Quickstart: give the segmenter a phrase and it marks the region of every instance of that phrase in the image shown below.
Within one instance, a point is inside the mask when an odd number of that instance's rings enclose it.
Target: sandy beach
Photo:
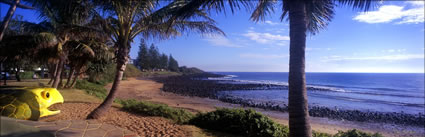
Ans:
[[[186,109],[193,112],[206,112],[215,110],[216,107],[237,108],[241,107],[240,105],[232,104],[206,98],[183,96],[171,93],[161,91],[162,84],[148,79],[143,79],[129,78],[121,83],[118,94],[118,98],[125,99],[135,99],[161,103],[174,107]],[[424,128],[380,123],[357,122],[334,120],[326,118],[311,117],[311,123],[313,130],[334,134],[340,130],[359,129],[368,132],[379,132],[385,136],[391,137],[408,136],[423,136],[425,133]],[[253,108],[272,118],[279,123],[284,125],[288,125],[288,115],[289,114],[275,111],[268,111],[261,109]],[[112,84],[109,84],[105,87],[109,90]]]

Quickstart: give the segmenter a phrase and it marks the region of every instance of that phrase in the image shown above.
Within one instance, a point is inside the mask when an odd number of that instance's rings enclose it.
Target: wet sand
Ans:
[[[237,108],[242,107],[239,105],[227,103],[216,100],[206,98],[182,96],[172,93],[161,91],[162,84],[148,79],[140,79],[130,78],[121,82],[118,93],[118,98],[125,99],[136,99],[166,104],[173,107],[182,108],[194,112],[206,112],[215,110],[216,107]],[[379,132],[385,136],[391,137],[408,136],[419,136],[423,137],[425,133],[424,128],[409,126],[405,126],[389,124],[379,123],[358,122],[334,120],[326,118],[311,117],[311,125],[314,130],[327,133],[334,134],[338,132],[338,130],[347,130],[355,128],[368,132]],[[269,116],[279,123],[284,125],[288,125],[288,115],[289,114],[275,111],[268,111],[255,108],[258,111]],[[109,90],[112,84],[109,84],[105,87]]]

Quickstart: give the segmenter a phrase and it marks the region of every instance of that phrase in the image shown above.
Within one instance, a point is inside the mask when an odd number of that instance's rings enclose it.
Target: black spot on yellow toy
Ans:
[[[56,110],[52,111],[47,108],[52,105],[58,103],[63,103],[63,98],[59,91],[54,88],[2,88],[0,92],[0,114],[3,116],[19,119],[30,120],[37,120],[41,117],[58,114],[61,110]]]

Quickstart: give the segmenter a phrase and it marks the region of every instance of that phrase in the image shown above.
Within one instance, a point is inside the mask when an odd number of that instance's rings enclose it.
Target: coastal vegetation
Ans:
[[[103,87],[107,84],[113,81],[113,77],[111,75],[115,72],[115,68],[113,64],[111,64],[103,70],[103,74],[101,72],[99,76],[95,75],[89,75],[88,79],[78,80],[76,84],[75,88],[83,90],[87,92],[88,94],[93,95],[101,99],[105,99],[107,95],[108,91]],[[125,78],[132,77],[137,77],[142,75],[142,72],[133,65],[129,64],[127,68],[124,73]],[[94,78],[91,77],[96,77]]]
[[[210,129],[234,134],[239,135],[253,137],[259,136],[264,137],[287,137],[288,132],[289,132],[287,127],[281,125],[276,123],[269,118],[251,109],[232,109],[220,108],[211,112],[198,114],[196,117],[190,120],[190,123],[202,128]]]
[[[128,54],[131,47],[131,43],[136,36],[140,36],[147,38],[166,39],[178,35],[182,32],[192,31],[197,31],[201,33],[211,33],[218,32],[219,34],[223,32],[215,26],[215,22],[209,18],[205,12],[201,10],[195,10],[192,17],[196,17],[197,21],[193,20],[172,17],[176,11],[186,4],[186,1],[173,1],[162,7],[159,7],[159,1],[150,0],[146,1],[131,1],[109,0],[95,0],[93,1],[104,13],[108,13],[108,18],[103,20],[104,30],[108,32],[109,36],[112,37],[116,50],[116,69],[115,78],[112,87],[103,103],[92,112],[87,118],[90,119],[96,119],[102,117],[107,111],[115,98],[117,89],[122,78],[128,62],[129,60]]]
[[[138,114],[152,116],[159,116],[170,119],[177,123],[181,124],[185,124],[194,117],[194,115],[186,110],[169,107],[168,105],[164,104],[157,104],[149,102],[144,101],[130,100],[117,100],[116,102],[120,103],[123,107],[122,108],[123,110]]]
[[[274,122],[272,119],[252,109],[238,109],[218,108],[217,110],[205,113],[198,113],[195,115],[183,109],[169,107],[168,105],[151,103],[151,102],[132,100],[117,100],[116,102],[120,103],[123,106],[122,109],[139,115],[158,116],[167,118],[179,124],[189,124],[197,126],[201,128],[228,133],[235,135],[257,137],[255,136],[270,137],[288,137],[289,128]],[[367,133],[354,129],[346,131],[338,131],[338,133],[334,135],[313,131],[313,137],[382,137],[382,135],[378,133]]]
[[[138,55],[136,59],[135,61],[134,59],[134,65],[138,68],[143,71],[156,71],[154,70],[160,71],[164,71],[168,70],[172,72],[177,72],[179,71],[179,67],[178,63],[172,56],[172,55],[169,56],[163,53],[161,54],[156,46],[152,43],[150,47],[149,48],[143,39],[141,39],[141,43],[140,43]]]
[[[256,2],[232,0],[212,0],[172,1],[164,3],[154,0],[139,1],[133,0],[128,1],[116,0],[92,0],[88,1],[72,0],[25,0],[33,7],[27,7],[16,0],[15,3],[6,3],[11,5],[11,9],[1,27],[0,36],[0,61],[7,69],[13,71],[18,81],[34,74],[28,71],[20,75],[21,70],[32,70],[34,65],[43,68],[48,68],[51,80],[46,84],[54,88],[75,88],[84,90],[89,94],[104,100],[93,112],[88,115],[86,119],[98,119],[104,116],[115,100],[123,105],[123,110],[139,114],[165,117],[171,119],[177,123],[190,123],[204,128],[223,131],[245,136],[332,136],[312,131],[309,121],[309,116],[331,116],[336,113],[346,119],[347,116],[368,118],[364,115],[382,115],[374,113],[368,114],[355,111],[337,112],[320,108],[315,111],[309,111],[305,73],[305,61],[306,39],[307,34],[315,34],[326,27],[333,17],[336,5],[351,6],[356,9],[368,10],[372,4],[371,0],[358,1],[354,0],[293,1],[287,0],[280,1],[282,8],[281,20],[289,20],[290,31],[289,86],[283,87],[257,84],[245,85],[239,85],[221,84],[199,80],[206,77],[190,75],[204,72],[196,68],[180,67],[172,55],[161,54],[153,44],[148,48],[144,40],[156,39],[163,40],[175,37],[187,32],[197,32],[203,35],[208,34],[225,34],[216,25],[215,21],[209,17],[208,11],[224,12],[228,5],[233,13],[242,6],[253,11],[250,19],[256,22],[263,21],[267,15],[271,14],[278,1],[270,0],[264,0]],[[165,105],[133,100],[116,100],[116,95],[121,81],[127,77],[144,76],[164,75],[186,75],[181,82],[179,77],[172,77],[158,80],[164,82],[164,91],[172,92],[190,96],[208,97],[234,103],[234,99],[224,99],[217,96],[217,92],[229,89],[285,88],[289,90],[288,104],[281,109],[289,114],[289,127],[277,124],[265,116],[252,110],[235,109],[221,109],[211,112],[194,115],[184,110],[172,108]],[[39,23],[24,22],[18,18],[12,20],[13,12],[17,8],[36,9],[44,20]],[[142,38],[139,55],[135,62],[135,66],[129,65],[131,44],[137,36]],[[333,135],[338,137],[353,136],[381,136],[378,134],[369,134],[355,130],[351,130]],[[413,117],[397,116],[395,121],[403,121],[407,120],[418,121]],[[207,87],[206,91],[199,92],[201,88],[193,90],[193,85]],[[106,83],[114,82],[109,92],[104,87]],[[151,72],[156,70],[167,70],[172,72]],[[82,77],[87,77],[87,79],[77,80]],[[141,73],[139,69],[148,71]],[[424,120],[421,115],[418,120]],[[251,105],[243,101],[238,101],[246,104]],[[187,84],[193,82],[191,86]]]

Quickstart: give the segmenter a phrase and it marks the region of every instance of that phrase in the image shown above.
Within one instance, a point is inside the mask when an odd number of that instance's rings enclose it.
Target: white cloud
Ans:
[[[372,23],[387,23],[392,22],[397,20],[396,24],[420,23],[424,22],[424,2],[422,1],[409,1],[411,2],[406,2],[405,5],[401,6],[395,5],[385,5],[380,7],[377,11],[361,12],[356,16],[352,19],[359,21],[359,22]]]
[[[288,41],[290,39],[289,36],[285,36],[277,34],[277,35],[269,33],[262,33],[251,31],[246,32],[248,33],[243,34],[243,36],[248,37],[250,39],[262,44],[272,43],[282,41]]]
[[[375,61],[399,61],[403,60],[420,59],[424,59],[424,54],[401,54],[397,55],[393,55],[379,56],[359,57],[346,57],[338,56],[322,57],[323,61],[327,62],[332,61],[368,61],[368,60]]]
[[[240,54],[239,57],[244,58],[262,59],[272,59],[285,58],[290,56],[287,54],[261,54],[247,53],[243,53],[245,54]]]
[[[271,25],[278,25],[280,23],[276,22],[273,22],[269,20],[266,20],[265,23]]]
[[[408,1],[407,3],[417,6],[424,6],[425,5],[425,1]]]
[[[388,53],[401,53],[406,51],[406,49],[389,49],[387,50],[381,50],[381,52]]]
[[[203,40],[209,41],[208,42],[215,46],[229,47],[240,48],[238,47],[243,47],[243,46],[236,44],[231,41],[227,38],[223,36],[217,36],[215,37],[211,36]]]

